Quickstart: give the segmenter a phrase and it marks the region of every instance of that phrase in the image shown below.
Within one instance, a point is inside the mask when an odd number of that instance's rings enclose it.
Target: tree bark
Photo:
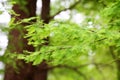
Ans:
[[[23,50],[34,51],[34,47],[29,45],[27,45],[27,39],[24,39],[23,37],[26,32],[25,30],[22,30],[25,24],[20,24],[23,26],[17,26],[21,29],[19,29],[16,27],[9,32],[9,41],[8,46],[6,52],[6,53],[9,52],[12,54],[13,53],[23,53]],[[10,64],[6,64],[5,69],[5,73],[4,80],[33,80],[33,78],[32,77],[34,72],[33,71],[33,67],[31,63],[26,63],[23,61],[18,61],[17,59],[16,64],[16,65],[18,69],[18,71],[16,71],[16,70],[11,64],[10,66],[11,62]],[[18,5],[18,4],[13,5],[12,9],[18,14],[20,15],[18,16],[16,16],[15,19],[16,19],[15,22],[17,22],[19,20],[26,18],[28,18],[36,16],[36,1],[38,0],[25,0],[27,1],[27,5],[25,5],[25,8],[28,10],[29,14],[28,14],[23,10],[20,8],[22,5]],[[12,17],[14,17],[13,14]]]
[[[34,66],[32,66],[32,63],[26,63],[22,60],[16,60],[16,65],[18,69],[18,71],[15,70],[12,65],[8,64],[6,64],[5,69],[5,73],[4,80],[47,80],[47,74],[48,70],[43,68],[46,68],[48,66],[46,62],[44,60],[40,65]],[[28,45],[27,42],[28,42],[26,38],[25,40],[23,37],[27,32],[26,32],[23,27],[28,24],[20,24],[23,26],[17,26],[20,28],[16,28],[16,27],[9,32],[9,37],[10,35],[9,40],[8,47],[6,51],[7,54],[7,52],[14,53],[23,53],[24,50],[33,51],[34,51],[34,47],[32,45]],[[12,8],[16,13],[20,15],[21,16],[15,16],[16,21],[15,22],[19,21],[19,20],[32,17],[36,16],[36,4],[37,0],[25,0],[27,1],[27,5],[25,7],[28,11],[28,13],[27,13],[19,7],[22,6],[22,5],[15,4]],[[43,23],[48,23],[49,21],[49,19],[48,19],[50,15],[50,0],[42,0],[42,4],[41,19],[45,22]],[[13,15],[12,17],[14,17]],[[48,40],[47,38],[46,40]]]
[[[117,60],[116,65],[117,63],[117,80],[120,80],[120,60]]]
[[[42,19],[44,23],[49,23],[50,13],[50,0],[42,0],[42,5],[41,18]]]
[[[47,75],[48,77],[47,72],[48,74],[48,69],[44,69],[48,67],[47,63],[44,61],[39,65],[34,67],[36,68],[35,69],[34,80],[47,80]],[[50,0],[42,0],[42,7],[41,16],[40,16],[43,21],[43,23],[47,24],[48,22],[49,24],[50,10]],[[44,40],[49,41],[49,37],[48,37]],[[50,43],[46,43],[43,45],[47,45]]]
[[[18,70],[18,72],[9,64],[8,63],[5,67],[5,73],[4,80],[33,80],[32,77],[32,73],[33,75],[32,70],[33,72],[31,63],[26,64],[24,61],[19,61],[17,60],[16,62]],[[23,53],[23,50],[34,51],[34,48],[31,46],[27,45],[27,40],[23,38],[23,35],[21,35],[25,33],[25,30],[20,30],[16,28],[12,29],[9,33],[10,38],[9,39],[9,40],[7,52],[8,51],[11,53]],[[16,21],[18,21],[18,20],[31,17],[36,16],[35,10],[36,12],[36,7],[35,3],[36,5],[36,0],[28,0],[28,4],[26,6],[27,10],[28,8],[29,14],[27,14],[22,10],[20,9],[20,5],[14,5],[12,9],[18,14],[19,14],[21,15],[16,17]],[[22,27],[21,29],[23,29]]]

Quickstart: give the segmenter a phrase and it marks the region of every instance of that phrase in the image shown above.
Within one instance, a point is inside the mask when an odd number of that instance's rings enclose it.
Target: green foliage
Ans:
[[[8,0],[10,4],[11,2],[12,5],[16,4],[19,5],[21,10],[22,10],[27,14],[29,14],[27,8],[26,10],[27,1],[25,0]]]
[[[31,52],[30,56],[24,57],[24,58],[27,62],[32,61],[34,65],[35,64],[39,64],[42,60],[46,60],[51,63],[56,64],[62,64],[66,61],[68,61],[72,58],[80,57],[81,54],[87,55],[90,51],[91,50],[95,51],[102,48],[104,46],[108,47],[111,46],[115,46],[115,44],[117,48],[115,49],[117,50],[119,47],[120,44],[118,44],[120,36],[120,33],[117,31],[110,30],[109,28],[94,29],[87,27],[84,28],[79,26],[76,24],[69,22],[52,22],[48,24],[44,24],[44,26],[42,22],[37,22],[32,25],[26,26],[28,33],[25,37],[26,38],[28,38],[28,44],[33,46],[36,47],[36,52]],[[46,47],[45,43],[47,43],[49,41],[49,43]],[[47,42],[46,40],[47,37],[49,37],[49,39]],[[117,43],[115,42],[118,41]]]
[[[110,28],[118,30],[120,29],[119,26],[120,26],[119,22],[120,20],[120,14],[119,16],[120,12],[119,10],[120,8],[120,1],[116,1],[118,2],[115,2],[107,7],[107,9],[106,7],[102,13],[104,13],[103,16],[104,17],[108,18],[106,19],[105,19],[108,24],[108,26],[112,26]]]
[[[11,63],[17,56],[17,59],[22,59],[26,61],[27,62],[32,62],[34,66],[39,64],[44,60],[51,66],[56,67],[56,68],[50,71],[49,74],[49,80],[57,80],[55,79],[64,80],[83,80],[84,78],[84,74],[88,78],[92,80],[115,80],[117,79],[115,73],[117,70],[114,62],[116,62],[120,57],[119,53],[120,51],[120,27],[119,29],[120,23],[120,10],[119,12],[120,6],[120,1],[118,0],[105,0],[107,1],[101,0],[92,0],[94,1],[88,0],[81,0],[82,2],[73,9],[77,10],[79,12],[83,11],[83,13],[87,14],[87,17],[91,16],[88,18],[81,24],[76,24],[72,22],[68,21],[52,21],[51,20],[49,24],[45,24],[40,20],[38,20],[34,23],[30,22],[35,19],[37,17],[33,17],[28,19],[24,19],[15,23],[15,18],[12,18],[9,24],[11,29],[16,28],[18,30],[22,28],[19,28],[21,23],[26,23],[31,25],[24,26],[24,29],[28,32],[25,36],[23,33],[24,37],[24,38],[28,39],[28,45],[32,45],[36,48],[34,52],[24,51],[24,54],[18,54],[20,55],[15,54],[11,55],[8,51],[7,57],[10,56],[11,61],[9,61],[5,59],[6,62]],[[68,7],[68,6],[63,7],[65,6],[61,3],[58,7],[54,7],[54,5],[61,2],[62,1],[56,0],[52,5],[51,10],[52,14],[50,15],[54,15],[54,14],[59,11],[56,10],[61,10]],[[21,4],[25,6],[27,4],[25,1],[17,0],[17,3]],[[9,12],[15,16],[19,16],[19,14],[17,14],[12,11]],[[70,0],[70,1],[69,5],[73,4],[75,2],[74,0]],[[89,27],[88,21],[89,22],[93,22],[92,27]],[[95,19],[96,15],[99,15],[100,19]],[[114,58],[112,57],[111,53],[115,55],[116,57]],[[69,2],[69,0],[66,0],[66,2]],[[14,62],[13,65],[15,65]],[[83,65],[83,67],[80,66]]]
[[[2,9],[1,11],[0,9],[0,16],[3,12]]]

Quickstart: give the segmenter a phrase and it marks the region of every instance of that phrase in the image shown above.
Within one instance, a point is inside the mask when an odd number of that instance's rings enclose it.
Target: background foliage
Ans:
[[[105,0],[107,1],[101,0],[83,0],[73,8],[69,8],[69,6],[74,4],[77,0],[55,0],[51,5],[51,16],[53,16],[59,11],[64,10],[62,11],[70,10],[72,12],[82,13],[86,16],[85,20],[81,23],[77,24],[73,22],[69,19],[70,20],[64,20],[64,21],[55,19],[51,20],[49,24],[44,24],[39,18],[35,17],[27,19],[24,19],[14,24],[14,19],[11,19],[10,26],[10,28],[16,27],[17,28],[19,24],[24,23],[30,23],[30,21],[36,18],[38,22],[35,22],[29,25],[24,27],[28,32],[29,33],[23,36],[28,39],[28,45],[32,45],[36,48],[35,52],[24,51],[24,54],[22,54],[16,55],[18,54],[11,55],[10,53],[10,58],[19,59],[23,59],[27,62],[33,62],[33,65],[37,65],[41,63],[44,59],[50,66],[48,67],[50,68],[48,80],[57,80],[55,79],[62,80],[120,80],[119,76],[120,76],[117,72],[120,70],[117,66],[120,62],[118,62],[120,57],[119,52],[120,54],[120,27],[119,29],[120,23],[120,10],[119,12],[120,6],[120,1],[118,0]],[[26,2],[17,0],[18,3],[25,5],[27,3]],[[45,44],[47,43],[45,39],[47,38],[49,37],[48,45]],[[73,17],[77,14],[73,14],[69,16]],[[54,4],[57,4],[59,3],[61,4],[57,6]],[[63,6],[67,4],[65,7]],[[23,8],[24,10],[24,7],[20,7]]]

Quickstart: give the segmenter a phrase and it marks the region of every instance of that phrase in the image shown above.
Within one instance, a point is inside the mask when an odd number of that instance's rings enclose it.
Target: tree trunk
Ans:
[[[110,53],[113,59],[114,60],[115,60],[117,72],[117,80],[120,80],[120,60],[118,58],[120,51],[119,49],[117,53],[116,54],[114,50],[117,48],[114,46],[110,46],[109,49],[110,49]]]
[[[44,60],[41,64],[35,67],[35,73],[34,80],[47,80],[47,76],[48,70],[44,68],[48,67],[47,63],[45,61]],[[42,5],[41,18],[45,24],[49,23],[50,11],[50,0],[42,0]],[[49,38],[47,38],[44,40],[49,41]],[[50,43],[47,43],[43,45],[47,45]]]
[[[41,18],[42,19],[44,23],[49,23],[50,11],[50,0],[42,0],[42,5]]]
[[[118,50],[116,57],[116,59],[119,59],[116,61],[117,69],[117,80],[120,80],[120,60],[118,56],[120,56],[120,50]]]
[[[117,63],[117,80],[120,80],[120,60],[117,60],[116,65]]]
[[[18,26],[19,28],[16,27],[9,32],[9,39],[8,48],[6,52],[15,53],[23,53],[23,50],[34,51],[34,50],[33,46],[31,46],[27,45],[27,40],[22,37],[25,35],[21,35],[26,33],[25,30],[22,30],[24,26],[23,25],[25,24],[20,24],[23,26],[20,26],[22,27]],[[16,64],[18,65],[16,65],[18,69],[18,71],[16,71],[15,67],[14,69],[12,65],[8,64],[6,64],[5,69],[5,73],[4,80],[33,80],[32,77],[33,72],[31,63],[26,64],[24,61],[18,61],[17,59]],[[31,17],[36,16],[36,1],[38,0],[25,0],[27,1],[27,5],[24,7],[28,10],[29,14],[28,14],[23,10],[21,8],[22,5],[15,4],[12,8],[16,13],[20,15],[20,16],[15,17],[16,19],[15,23],[16,21],[17,23],[17,21],[22,19]],[[14,17],[13,15],[12,17]]]
[[[18,71],[14,70],[16,69],[12,67],[14,66],[9,65],[12,63],[8,64],[6,64],[5,69],[5,73],[4,80],[47,80],[47,74],[48,70],[44,69],[44,68],[48,66],[45,62],[44,60],[40,65],[34,66],[33,67],[31,63],[25,63],[24,61],[16,60],[16,64],[17,64]],[[24,39],[23,37],[25,33],[26,35],[26,31],[22,29],[24,29],[23,27],[27,24],[22,24],[22,26],[18,28],[16,27],[9,32],[9,38],[8,49],[6,50],[6,54],[7,52],[14,53],[23,53],[23,50],[34,51],[34,47],[29,45],[27,45],[27,39]],[[27,13],[19,7],[23,5],[17,5],[19,4],[14,5],[12,9],[18,14],[21,15],[14,18],[16,18],[16,23],[19,20],[26,18],[28,18],[36,16],[36,1],[38,0],[25,0],[27,1],[27,5],[24,7],[28,10],[27,12],[29,13]],[[49,21],[48,16],[49,18],[50,6],[50,0],[42,0],[42,10],[41,17],[44,22],[44,23],[48,23]]]

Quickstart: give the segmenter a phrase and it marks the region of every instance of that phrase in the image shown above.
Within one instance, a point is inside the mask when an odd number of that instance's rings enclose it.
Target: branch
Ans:
[[[76,68],[76,69],[84,67],[89,65],[91,64],[83,64],[83,65],[72,67],[73,66],[64,65],[60,65],[48,67],[48,69],[61,68],[68,68],[71,69],[69,68],[74,69]]]
[[[113,59],[116,59],[116,57],[114,53],[114,46],[111,46],[109,47],[110,53],[111,54]]]
[[[106,78],[101,69],[100,70],[100,66],[98,64],[94,63],[95,66],[98,71],[101,75],[102,77],[103,75],[103,80],[106,80]]]
[[[57,15],[63,11],[70,10],[74,8],[81,0],[79,0],[77,1],[69,7],[59,11],[49,18],[51,20],[52,19]]]
[[[84,78],[84,80],[88,80],[87,76],[79,70],[79,69],[87,66],[92,64],[96,66],[96,70],[97,68],[101,75],[102,73],[103,77],[104,78],[105,78],[103,74],[99,68],[100,66],[104,66],[102,67],[107,66],[111,66],[109,64],[103,63],[98,63],[92,62],[94,63],[88,63],[77,66],[73,66],[63,65],[49,66],[43,68],[43,70],[47,70],[45,69],[50,70],[52,70],[56,68],[64,68],[69,69],[76,72],[76,73]]]
[[[87,76],[83,73],[77,69],[71,69],[73,70],[84,78],[84,80],[88,80]]]
[[[95,41],[95,42],[99,42],[107,39],[106,37],[101,39]]]
[[[59,65],[46,68],[48,69],[61,68],[66,68],[74,71],[78,74],[84,78],[84,80],[88,80],[88,79],[85,74],[84,74],[80,71],[79,70],[80,67],[84,67],[90,64],[85,64],[83,65],[82,65],[75,67],[70,66],[66,65]]]
[[[58,50],[69,49],[73,47],[71,46],[67,46],[65,47],[59,47],[57,48]],[[51,53],[55,51],[56,50],[50,50],[48,51],[44,52],[46,53]]]

